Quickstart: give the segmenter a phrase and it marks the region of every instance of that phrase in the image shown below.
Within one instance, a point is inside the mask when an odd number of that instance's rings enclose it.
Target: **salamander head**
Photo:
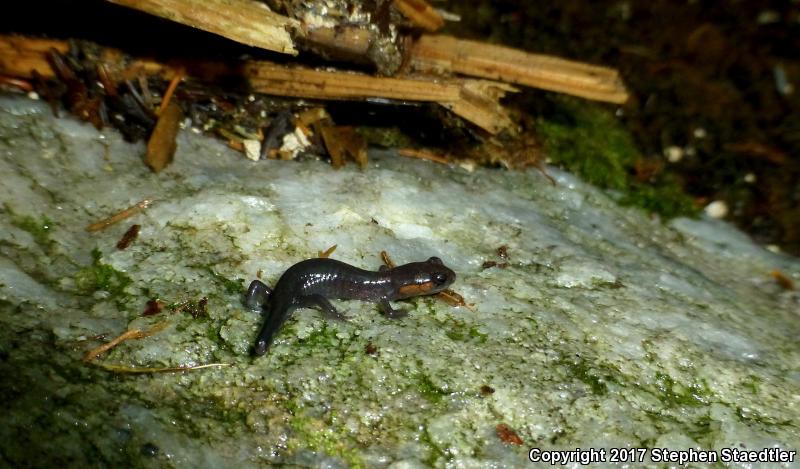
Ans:
[[[417,296],[435,294],[444,290],[454,282],[456,275],[454,271],[444,265],[439,257],[431,257],[427,261],[405,264],[391,269],[390,273],[396,295],[395,299],[402,299]]]

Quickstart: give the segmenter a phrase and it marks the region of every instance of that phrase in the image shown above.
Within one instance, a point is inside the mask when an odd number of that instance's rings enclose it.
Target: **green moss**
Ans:
[[[488,334],[480,332],[480,331],[477,326],[472,325],[474,326],[471,326],[468,333],[471,338],[475,339],[479,343],[485,343],[487,339],[488,335]]]
[[[53,222],[44,215],[39,218],[29,215],[16,214],[8,204],[4,204],[4,209],[9,213],[11,223],[18,228],[23,230],[31,234],[38,245],[44,249],[48,248],[52,245],[53,241],[50,236],[50,231],[53,226]]]
[[[359,126],[356,130],[359,135],[365,140],[367,144],[380,146],[386,148],[401,148],[413,146],[413,140],[398,127],[381,127]]]
[[[715,423],[709,415],[704,415],[687,425],[686,433],[695,441],[708,448],[712,442],[716,439],[715,430]]]
[[[449,318],[439,323],[444,329],[447,337],[454,341],[467,341],[472,340],[481,343],[485,343],[487,339],[488,335],[481,332],[476,325],[468,325],[466,322],[451,318]]]
[[[624,193],[621,203],[640,207],[650,212],[657,213],[667,218],[678,216],[692,216],[698,212],[690,197],[683,192],[674,178],[667,176],[660,177],[652,183],[641,183],[633,177],[635,163],[640,154],[629,131],[604,106],[566,97],[555,98],[556,110],[550,118],[537,121],[536,130],[543,140],[548,157],[554,162],[577,174],[586,181],[599,187],[618,190]]]
[[[582,382],[590,388],[593,394],[600,396],[608,394],[608,387],[606,383],[616,381],[610,374],[602,374],[588,363],[584,360],[579,358],[571,359],[565,358],[559,361],[559,365],[563,366],[568,370],[568,374],[574,378]]]
[[[578,174],[590,183],[606,188],[623,189],[628,185],[628,170],[633,164],[637,156],[637,150],[629,133],[618,123],[610,112],[599,106],[571,99],[558,99],[558,112],[549,120],[539,120],[536,127],[539,134],[543,139],[549,157],[555,162]]]
[[[293,413],[289,423],[294,433],[292,438],[289,442],[289,447],[293,449],[306,448],[332,456],[337,457],[347,463],[348,467],[355,468],[363,468],[364,464],[360,457],[358,449],[352,444],[345,428],[337,428],[322,420],[305,415],[302,409],[295,404]]]
[[[124,289],[133,282],[131,278],[124,273],[117,270],[111,266],[101,262],[102,255],[99,250],[95,249],[92,251],[93,263],[89,266],[85,267],[79,270],[75,275],[75,281],[77,288],[80,293],[89,295],[97,291],[105,291],[109,293],[112,298],[125,295]]]
[[[619,202],[625,205],[637,206],[651,213],[657,213],[666,218],[672,218],[680,216],[697,216],[698,210],[690,196],[681,190],[675,183],[669,182],[662,182],[661,184],[655,185],[650,185],[638,183],[631,184],[628,191]],[[669,181],[671,178],[662,178],[663,181]]]
[[[236,279],[232,280],[220,274],[210,267],[206,267],[207,272],[210,274],[217,284],[219,284],[225,291],[227,293],[232,295],[241,294],[244,292],[244,279]]]
[[[322,322],[321,327],[315,329],[305,338],[298,341],[298,344],[302,344],[303,347],[310,349],[318,349],[327,350],[331,348],[337,348],[340,344],[340,340],[337,336],[336,328],[328,326],[327,322]]]
[[[670,407],[676,407],[687,406],[691,407],[705,405],[710,401],[711,392],[708,387],[704,382],[698,382],[685,384],[677,382],[668,374],[660,372],[656,372],[654,383],[655,382],[659,399],[665,404]]]
[[[448,329],[445,333],[447,337],[454,341],[464,341],[466,338],[463,332],[460,328],[451,328],[453,329]]]
[[[428,374],[424,370],[424,365],[421,360],[417,360],[417,365],[418,369],[414,376],[416,385],[416,389],[425,399],[434,404],[440,403],[444,397],[449,395],[449,392],[439,387],[433,382]]]
[[[430,435],[426,426],[419,435],[419,441],[427,445],[429,449],[428,457],[424,461],[425,465],[429,467],[437,467],[438,460],[446,458],[447,454],[434,442]]]
[[[762,379],[755,375],[749,375],[741,381],[741,385],[745,388],[749,390],[753,394],[758,394],[760,386]]]
[[[207,329],[206,337],[215,343],[219,349],[227,348],[227,344],[221,336],[220,333],[220,326],[215,324],[210,324]]]

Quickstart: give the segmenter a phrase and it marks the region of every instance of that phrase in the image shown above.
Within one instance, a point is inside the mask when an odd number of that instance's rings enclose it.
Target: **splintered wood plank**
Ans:
[[[430,77],[399,78],[379,77],[350,72],[319,70],[300,67],[291,67],[263,62],[250,62],[244,69],[254,91],[273,95],[325,99],[356,99],[379,98],[409,101],[436,102],[468,121],[494,135],[505,130],[513,130],[513,122],[499,102],[500,97],[516,90],[511,86],[486,80],[435,80]]]
[[[515,88],[503,83],[484,80],[462,80],[460,88],[459,99],[450,103],[440,102],[440,104],[449,109],[454,113],[493,134],[497,134],[505,130],[513,131],[515,124],[499,101],[507,92],[517,92]]]
[[[414,46],[410,54],[410,64],[413,69],[426,72],[447,72],[479,77],[569,94],[589,99],[623,104],[629,96],[617,71],[613,69],[539,54],[533,54],[507,47],[437,35],[423,35]]]
[[[271,94],[320,99],[351,99],[378,98],[413,101],[455,101],[459,99],[460,87],[447,83],[439,83],[429,79],[377,77],[353,72],[318,70],[302,67],[292,67],[264,62],[250,62],[245,69],[245,73],[255,91]]]
[[[252,0],[106,0],[112,3],[127,7],[212,33],[251,46],[293,55],[298,54],[288,30],[297,26],[297,21],[273,12],[262,3]]]

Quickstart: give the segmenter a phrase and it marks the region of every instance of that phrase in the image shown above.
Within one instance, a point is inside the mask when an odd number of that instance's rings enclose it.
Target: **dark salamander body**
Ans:
[[[387,317],[396,318],[407,315],[406,311],[393,309],[388,302],[417,296],[435,294],[447,288],[455,279],[456,275],[435,256],[426,261],[404,264],[391,269],[383,267],[377,272],[364,270],[336,260],[325,258],[304,260],[292,266],[281,276],[273,290],[258,280],[252,281],[244,301],[250,308],[263,309],[265,305],[266,320],[258,336],[254,350],[254,355],[263,355],[272,342],[274,336],[295,309],[306,307],[317,307],[331,317],[344,319],[328,299],[353,299],[378,302]]]

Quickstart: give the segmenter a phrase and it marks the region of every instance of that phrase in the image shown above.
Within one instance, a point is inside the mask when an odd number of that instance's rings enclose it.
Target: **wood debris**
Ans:
[[[301,26],[302,36],[305,44],[319,55],[334,60],[348,61],[356,63],[369,63],[368,56],[369,50],[376,38],[375,32],[356,26],[343,25],[339,27],[315,27]]]
[[[300,25],[296,20],[274,13],[264,3],[253,0],[205,0],[201,1],[187,0],[106,0],[112,3],[135,9],[156,16],[215,34],[248,45],[282,53],[296,55],[297,51],[288,30]]]
[[[391,100],[406,101],[436,102],[492,134],[496,134],[504,130],[513,130],[513,122],[499,102],[500,97],[517,90],[509,85],[482,80],[433,80],[429,77],[377,77],[359,73],[313,69],[302,67],[291,67],[265,62],[249,62],[245,68],[245,73],[255,91],[274,95],[322,99],[359,99],[382,98]]]
[[[319,70],[303,67],[292,67],[264,61],[246,61],[241,68],[253,91],[272,95],[325,100],[352,100],[379,99],[438,103],[459,116],[494,135],[504,131],[514,132],[514,124],[499,99],[516,89],[506,84],[484,80],[442,80],[430,77],[378,77],[354,72]],[[44,77],[51,77],[55,74],[46,59],[47,51],[53,46],[59,51],[65,51],[69,49],[65,42],[0,36],[0,74],[32,77],[32,70]],[[124,64],[128,66],[114,65],[120,70],[118,74],[124,77],[146,74],[158,75],[170,79],[181,74],[183,69],[169,66],[147,59],[123,60],[123,55],[118,51],[111,49],[103,49],[103,57],[109,64]],[[230,74],[233,68],[223,63],[206,62],[186,64],[186,74],[196,71],[208,78]]]
[[[332,166],[338,168],[345,165],[345,155],[350,156],[363,170],[367,165],[367,146],[365,140],[356,132],[354,128],[347,126],[336,126],[323,124],[319,126],[322,139],[326,147],[331,158]]]
[[[84,355],[83,360],[85,362],[91,362],[101,355],[115,347],[124,341],[144,338],[154,334],[164,329],[169,324],[165,321],[163,321],[144,331],[137,329],[128,330],[110,341],[95,348],[89,351]]]
[[[93,362],[93,365],[108,371],[123,374],[146,374],[172,372],[194,371],[209,368],[222,367],[232,365],[228,363],[211,363],[199,365],[187,365],[171,367],[140,367]]]
[[[253,161],[266,158],[293,159],[299,155],[330,156],[333,167],[340,167],[350,157],[363,168],[367,163],[366,141],[354,127],[334,124],[330,117],[303,124],[295,116],[318,104],[299,100],[355,101],[390,105],[394,109],[416,105],[465,140],[487,142],[499,141],[504,148],[526,131],[501,102],[507,94],[520,91],[514,85],[534,87],[621,104],[629,97],[616,70],[448,36],[425,34],[415,40],[414,31],[437,31],[444,23],[443,15],[426,0],[401,0],[372,4],[334,2],[321,9],[313,2],[270,2],[276,13],[257,0],[210,0],[198,3],[190,0],[105,0],[247,44],[287,54],[297,54],[297,44],[326,58],[360,64],[372,64],[379,75],[331,68],[321,69],[246,58],[223,61],[173,57],[168,64],[145,57],[127,57],[122,52],[87,43],[75,43],[0,35],[0,74],[6,83],[28,83],[57,109],[59,103],[98,128],[113,124],[128,141],[149,140],[145,162],[156,173],[170,163],[176,148],[175,140],[185,109],[198,127],[225,138],[231,147],[243,152]],[[527,144],[498,162],[508,167],[520,166],[516,161],[538,162],[537,146]],[[268,104],[255,109],[247,103],[288,99],[299,99],[283,108]],[[406,155],[444,163],[448,160],[417,151]],[[233,82],[237,78],[240,86],[225,94],[213,86]],[[437,104],[450,112],[442,112],[423,103]]]
[[[0,76],[0,86],[12,87],[23,91],[28,92],[34,91],[34,87],[30,82],[25,80],[12,77]]]
[[[398,154],[405,157],[421,159],[436,162],[442,164],[449,164],[450,162],[446,157],[439,155],[427,150],[416,149],[410,148],[402,148],[397,150]]]
[[[423,35],[415,44],[410,54],[409,63],[414,70],[435,73],[454,73],[485,78],[569,94],[589,99],[623,104],[628,99],[629,95],[617,71],[613,69],[540,54],[533,54],[512,48],[440,35]]]
[[[795,291],[795,285],[791,278],[779,270],[773,270],[769,273],[779,286],[785,290],[791,291]]]
[[[335,251],[338,245],[332,245],[324,251],[318,251],[318,257],[321,258],[329,258],[331,254]]]
[[[163,96],[161,104],[158,111],[158,115],[163,114],[171,101],[171,99],[178,85],[183,78],[185,74],[185,69],[181,66],[175,73],[171,80],[169,85]]]
[[[465,307],[469,309],[474,311],[472,307],[465,302],[463,296],[454,291],[450,289],[446,289],[438,293],[436,296],[451,306],[460,307]]]
[[[183,112],[180,106],[174,102],[170,102],[159,116],[157,123],[151,135],[147,145],[147,151],[145,157],[145,163],[153,172],[158,173],[168,165],[172,160],[177,147],[176,138],[183,116]]]
[[[392,5],[396,8],[415,25],[429,32],[434,32],[440,29],[445,24],[441,14],[428,3],[424,0],[394,0]]]
[[[121,211],[109,217],[92,224],[86,227],[86,231],[92,232],[101,230],[109,226],[125,219],[144,210],[153,203],[153,199],[144,199],[136,204]]]

